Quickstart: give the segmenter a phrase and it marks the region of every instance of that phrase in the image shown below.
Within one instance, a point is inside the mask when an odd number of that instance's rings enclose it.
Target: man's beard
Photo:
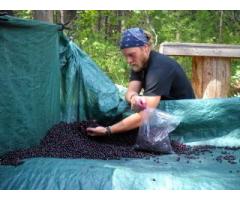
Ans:
[[[134,65],[133,64],[132,69],[134,72],[138,72],[142,71],[143,67],[141,65],[141,67]]]
[[[132,65],[131,67],[133,71],[138,72],[142,71],[145,67],[145,66],[143,63],[142,65],[138,66],[140,65]]]
[[[138,72],[142,71],[144,68],[144,64],[142,61],[141,65],[133,65],[131,66],[133,71]]]

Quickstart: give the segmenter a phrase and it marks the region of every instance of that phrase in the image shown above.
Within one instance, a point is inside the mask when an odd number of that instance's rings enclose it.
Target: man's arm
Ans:
[[[141,112],[133,114],[119,122],[115,124],[110,127],[111,133],[113,134],[121,132],[125,132],[131,130],[140,126],[143,114],[143,111],[141,111]],[[146,98],[147,107],[150,108],[155,108],[159,105],[161,97],[159,96],[151,96],[151,97],[144,96],[141,98]],[[98,126],[100,127],[93,128],[89,128],[86,130],[91,131],[87,133],[92,136],[98,136],[105,135],[106,131],[106,128],[104,127]]]
[[[142,118],[143,112],[142,110],[141,112],[133,114],[119,122],[115,124],[110,127],[112,133],[124,132],[125,131],[131,130],[140,126]],[[161,97],[159,96],[142,96],[142,98],[145,98],[147,106],[147,108],[155,108],[159,105]]]
[[[133,80],[134,81],[130,81],[128,87],[128,89],[125,95],[125,98],[127,102],[131,103],[131,100],[133,96],[138,95],[141,90],[142,86],[142,85],[141,81]]]

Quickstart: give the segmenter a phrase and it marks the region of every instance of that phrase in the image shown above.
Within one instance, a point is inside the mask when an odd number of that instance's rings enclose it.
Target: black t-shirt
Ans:
[[[132,69],[130,76],[130,81],[137,80],[142,82],[142,86],[144,90],[143,96],[161,96],[161,100],[168,100],[187,99],[191,99],[195,98],[195,96],[190,82],[189,81],[180,65],[175,61],[167,56],[154,51],[151,51],[147,66],[145,69],[139,72],[134,72]]]

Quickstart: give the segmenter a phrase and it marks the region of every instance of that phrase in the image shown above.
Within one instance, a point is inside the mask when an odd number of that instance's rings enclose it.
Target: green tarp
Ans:
[[[24,164],[17,167],[7,166],[0,166],[0,189],[127,189],[172,189],[181,190],[185,189],[198,190],[202,189],[209,190],[215,189],[222,190],[230,189],[235,190],[240,190],[240,163],[233,165],[224,160],[221,164],[214,159],[217,156],[222,154],[216,150],[213,157],[205,154],[200,156],[201,163],[199,163],[199,159],[190,161],[190,163],[182,156],[180,161],[176,161],[177,156],[173,154],[171,155],[159,156],[159,163],[154,162],[153,159],[148,160],[144,159],[112,160],[105,161],[101,160],[69,159],[41,158],[28,159]],[[239,150],[235,155],[240,158]]]
[[[16,167],[10,166],[0,166],[0,188],[3,189],[235,189],[240,190],[240,151],[224,150],[231,154],[236,156],[236,164],[230,164],[225,160],[221,163],[216,161],[217,156],[222,155],[222,149],[217,149],[210,153],[201,154],[199,159],[193,159],[188,163],[188,159],[182,155],[180,161],[176,161],[178,155],[175,154],[158,156],[159,163],[153,161],[157,158],[144,159],[100,160],[40,158],[27,159],[24,164]],[[207,144],[223,146],[240,146],[240,131],[239,127],[240,111],[240,98],[230,98],[228,99],[188,100],[169,101],[161,102],[161,109],[176,114],[181,112],[182,120],[182,124],[172,133],[171,137],[185,142],[190,145],[200,144]],[[191,109],[187,112],[184,112],[187,108]]]
[[[110,80],[87,55],[72,42],[67,41],[59,26],[32,20],[24,20],[6,16],[1,16],[0,21],[0,87],[1,91],[0,112],[0,154],[12,150],[29,147],[39,143],[50,127],[61,120],[69,122],[94,118],[100,121],[114,121],[131,113],[127,104],[122,98],[116,87]],[[108,160],[64,159],[42,158],[27,159],[22,165],[16,167],[10,166],[0,166],[0,189],[240,189],[240,158],[239,151],[231,151],[231,154],[235,154],[237,164],[231,164],[226,161],[218,163],[215,158],[222,153],[217,148],[212,155],[208,154],[200,156],[201,164],[198,160],[191,160],[189,164],[183,155],[178,163],[175,154],[159,156],[159,164],[153,160],[137,159]],[[171,138],[190,145],[207,144],[222,146],[240,146],[240,98],[218,99],[161,101],[159,109],[181,117],[181,125],[171,134]]]
[[[60,86],[59,55],[58,51],[59,47],[59,26],[46,23],[39,23],[38,21],[30,20],[29,21],[7,16],[1,16],[0,19],[0,104],[0,155],[5,152],[19,148],[24,148],[36,145],[50,127],[60,120]]]
[[[127,104],[121,98],[117,88],[113,83],[99,68],[90,57],[72,42],[68,41],[61,30],[62,26],[45,23],[35,20],[25,20],[8,16],[0,16],[0,89],[1,93],[0,108],[0,155],[6,152],[22,148],[26,148],[38,144],[50,127],[61,120],[67,122],[80,121],[94,118],[99,121],[113,121],[121,118],[122,112],[127,108]]]
[[[61,68],[61,93],[61,109],[62,107],[61,119],[68,122],[79,121],[90,119],[95,119],[99,121],[113,121],[118,119],[122,117],[121,113],[122,114],[127,107],[127,103],[122,100],[118,89],[109,78],[106,74],[102,72],[93,60],[83,51],[72,42],[70,42],[65,49],[65,51],[61,56],[62,65]]]
[[[218,99],[200,99],[192,100],[170,101],[162,101],[159,108],[165,111],[181,118],[181,123],[177,128],[172,134],[172,138],[190,145],[205,145],[228,146],[240,146],[240,98],[220,98]]]

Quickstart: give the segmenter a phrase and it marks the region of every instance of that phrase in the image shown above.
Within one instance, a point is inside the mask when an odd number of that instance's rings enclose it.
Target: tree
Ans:
[[[61,22],[62,24],[67,25],[69,24],[75,19],[77,12],[76,10],[60,10],[61,18]]]
[[[53,11],[51,10],[34,10],[33,13],[33,18],[39,20],[45,21],[53,23]]]

